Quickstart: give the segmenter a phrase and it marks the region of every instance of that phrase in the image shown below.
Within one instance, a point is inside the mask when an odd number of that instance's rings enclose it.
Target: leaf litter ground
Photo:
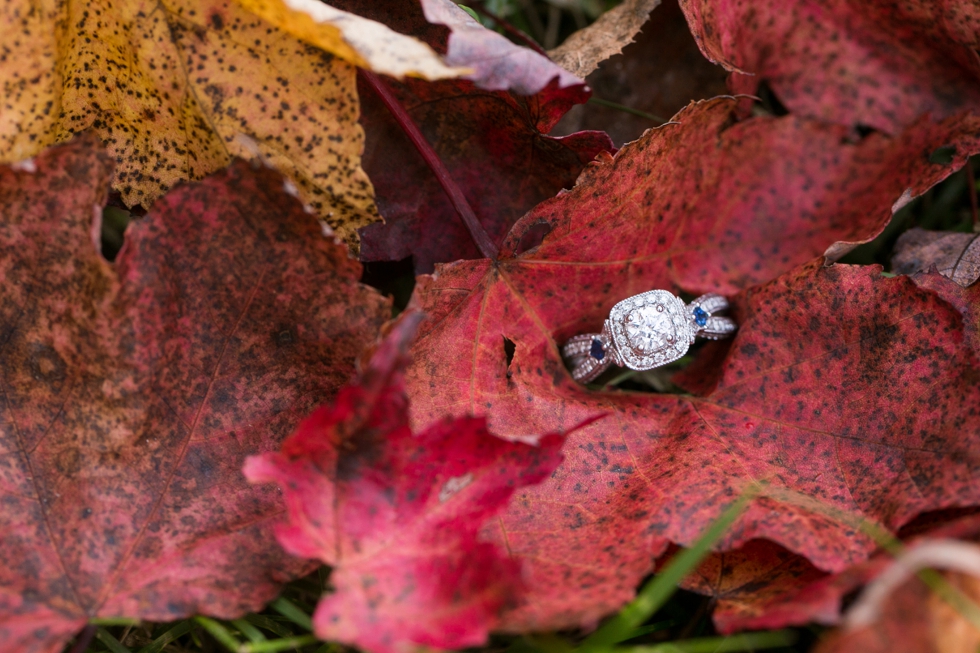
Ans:
[[[745,270],[754,261],[765,259],[768,252],[759,249],[759,242],[745,241],[739,232],[721,234],[711,230],[704,239],[695,243],[694,252],[705,250],[707,253],[703,258],[711,263],[722,258],[713,255],[712,247],[721,242],[726,250],[730,244],[749,253],[740,270],[719,269],[699,270],[699,266],[704,263],[682,252],[676,255],[665,255],[666,269],[656,269],[654,264],[647,269],[626,270],[627,286],[631,278],[642,279],[645,274],[662,279],[661,285],[683,288],[692,291],[719,283],[719,279],[731,285],[730,292],[746,287],[749,290],[742,296],[735,309],[747,320],[743,326],[752,327],[738,336],[740,339],[730,346],[714,346],[705,348],[695,367],[678,377],[678,381],[694,392],[694,398],[685,400],[694,406],[720,408],[730,411],[753,397],[740,395],[738,386],[746,384],[742,381],[732,382],[732,379],[755,364],[757,368],[754,374],[757,383],[763,383],[752,395],[757,399],[763,391],[770,391],[773,387],[777,392],[787,391],[791,396],[806,396],[801,407],[798,403],[795,415],[790,415],[789,419],[782,415],[767,416],[764,409],[792,410],[789,405],[776,407],[765,405],[756,412],[761,416],[761,424],[751,424],[757,431],[765,431],[767,428],[775,432],[773,442],[785,438],[792,430],[790,427],[799,425],[800,422],[813,423],[815,417],[819,422],[820,418],[826,419],[828,408],[838,408],[838,421],[831,425],[838,430],[829,432],[838,435],[847,433],[847,420],[839,416],[847,414],[841,407],[840,395],[833,394],[835,390],[840,390],[840,388],[827,388],[828,395],[817,392],[814,398],[811,388],[813,377],[819,376],[814,372],[810,379],[796,378],[793,374],[801,368],[807,368],[807,357],[803,361],[795,360],[781,367],[767,368],[767,365],[774,365],[780,355],[792,353],[794,347],[820,349],[822,347],[831,353],[831,357],[840,356],[842,366],[836,380],[849,382],[851,388],[868,386],[872,390],[861,395],[861,399],[872,403],[877,407],[882,401],[895,400],[898,406],[906,396],[899,393],[897,400],[887,392],[883,393],[884,381],[890,373],[905,365],[904,378],[923,378],[927,365],[917,365],[918,360],[930,361],[930,356],[975,356],[975,347],[969,346],[964,351],[946,351],[952,345],[942,342],[930,342],[925,336],[932,329],[945,329],[947,333],[955,333],[960,314],[968,316],[976,302],[971,293],[946,286],[942,280],[928,275],[914,278],[918,285],[938,294],[948,303],[937,302],[929,292],[924,294],[908,282],[875,277],[873,272],[852,271],[844,266],[836,269],[836,273],[821,271],[818,266],[812,264],[797,269],[795,272],[786,273],[799,263],[820,252],[818,242],[820,241],[819,234],[808,238],[805,227],[797,234],[799,243],[792,242],[788,256],[784,250],[773,260],[764,261],[769,267],[766,269]],[[894,144],[873,135],[868,140],[845,129],[841,132],[839,141],[846,151],[849,145],[855,146],[853,162],[857,166],[856,170],[866,170],[862,164],[868,163],[870,158],[872,169],[877,161],[882,171],[878,179],[864,179],[867,185],[854,192],[854,186],[848,186],[848,162],[831,157],[831,169],[838,165],[837,187],[832,183],[829,188],[825,188],[813,207],[806,206],[779,207],[778,202],[775,205],[767,205],[765,199],[762,199],[766,187],[765,181],[759,186],[753,186],[751,174],[740,176],[736,173],[736,188],[746,184],[746,179],[751,190],[747,193],[750,198],[753,191],[760,193],[756,202],[747,202],[745,206],[762,205],[763,213],[774,213],[779,208],[798,216],[801,213],[805,216],[814,215],[819,222],[826,198],[832,200],[836,193],[846,194],[845,189],[865,199],[870,206],[888,205],[883,199],[891,196],[892,201],[898,199],[893,193],[907,188],[913,189],[914,195],[948,174],[948,170],[928,166],[928,155],[936,145],[947,145],[958,138],[957,133],[967,137],[955,153],[961,160],[975,148],[969,142],[970,133],[977,134],[969,121],[960,124],[965,129],[957,129],[953,122],[959,119],[958,115],[941,127],[916,131],[911,129],[906,136],[904,133],[897,138]],[[484,385],[496,383],[502,357],[504,376],[515,385],[527,384],[528,379],[520,374],[529,370],[541,354],[548,370],[554,380],[562,373],[560,367],[554,366],[554,342],[561,342],[560,328],[554,329],[544,338],[551,341],[550,352],[542,351],[539,346],[528,351],[527,340],[519,337],[501,338],[504,343],[513,343],[513,356],[508,356],[506,346],[503,347],[503,356],[492,346],[485,347],[484,357],[488,360],[483,366],[490,370],[474,383],[474,377],[470,377],[470,389],[482,390]],[[850,307],[846,315],[850,325],[842,325],[839,331],[846,332],[847,326],[857,328],[858,338],[851,345],[838,343],[835,349],[822,343],[820,338],[815,338],[813,342],[793,343],[787,334],[804,329],[801,315],[807,316],[813,302],[833,308],[849,296],[854,298],[854,306]],[[772,518],[778,531],[780,513],[793,513],[796,509],[796,515],[804,514],[811,524],[821,523],[819,511],[809,511],[793,503],[767,497],[756,502],[756,515],[750,510],[739,527],[729,536],[728,544],[734,543],[750,537],[753,527],[764,530],[773,527]],[[842,220],[838,224],[839,231],[833,233],[833,237],[825,239],[825,246],[833,245],[834,240],[841,240],[844,244],[838,245],[832,252],[836,256],[853,246],[848,244],[870,239],[881,230],[890,216],[885,212],[872,209],[870,215],[862,215],[855,210],[855,217],[858,218],[849,226]],[[900,501],[883,500],[880,492],[877,494],[872,490],[870,495],[858,493],[846,498],[865,509],[865,514],[880,517],[885,523],[898,524],[909,518],[905,513],[914,512],[917,508],[911,508]],[[532,221],[530,218],[519,225],[517,236],[530,227],[544,224],[553,228],[544,245],[524,256],[523,261],[546,260],[549,245],[559,244],[568,234],[555,231],[554,226],[561,223],[561,216],[555,218],[547,209],[537,212]],[[772,448],[763,447],[760,454],[756,454],[756,460],[764,460],[763,468],[771,472],[774,469],[782,470],[781,474],[777,474],[779,484],[787,480],[803,478],[800,465],[788,465],[786,457],[776,453],[774,460]],[[851,379],[848,373],[854,365],[847,365],[849,351],[856,351],[859,355],[851,360],[864,361],[867,353],[867,360],[881,361],[878,372],[881,376]],[[510,273],[512,278],[527,282],[514,273],[518,271],[518,264],[512,264],[509,271],[507,268],[511,261],[520,261],[519,249],[514,243],[515,238],[509,238],[505,243],[505,258],[500,262],[497,274],[503,277]],[[605,451],[593,452],[591,458],[583,457],[577,473],[584,473],[585,477],[600,476],[596,471],[614,472],[606,475],[619,476],[619,482],[625,474],[626,466],[620,465],[614,470],[589,470],[588,461],[597,461],[601,466],[608,462],[601,457],[606,456],[607,459],[609,456]],[[889,458],[888,451],[875,451],[869,459],[881,464],[891,472],[904,466],[909,468],[908,446],[902,445],[907,452],[898,458]],[[515,292],[513,288],[509,288],[515,295],[533,296],[528,290],[542,290],[542,296],[550,298],[548,291],[554,285],[554,280],[549,281],[543,275],[528,282]],[[707,417],[697,416],[707,426],[715,426],[715,434],[730,430],[736,432],[732,427],[738,425],[724,423],[722,412]],[[759,353],[760,348],[772,345],[772,338],[786,343],[786,347],[776,351],[774,348],[769,356],[772,360],[763,360],[761,363],[753,360]],[[811,324],[805,326],[823,334],[824,331],[830,332],[834,317],[842,319],[840,312],[831,311],[829,316],[825,316],[825,323],[816,328]],[[924,448],[917,453],[950,455],[957,463],[969,466],[970,459],[968,455],[957,454],[956,452],[926,451]],[[961,335],[953,337],[953,342],[976,343],[976,332],[961,327]],[[737,139],[725,143],[719,148],[722,153],[728,152],[733,160],[737,160],[739,143]],[[885,410],[884,414],[876,417],[883,422],[892,421],[891,427],[901,423],[898,417],[915,420],[922,416],[890,415]],[[736,451],[731,446],[726,453],[740,463],[753,460],[751,452]],[[576,281],[584,281],[585,286],[603,280],[601,274],[574,276]],[[670,529],[670,518],[666,524],[654,524],[654,530],[642,535],[652,542],[656,539],[656,527]],[[458,297],[443,298],[436,304],[439,309],[458,304]],[[506,416],[507,411],[499,408],[499,401],[497,411],[489,410],[492,425],[502,415]],[[778,85],[778,72],[769,76],[778,93],[791,94]],[[839,471],[845,487],[848,484],[845,466],[838,462],[835,470]],[[943,490],[956,487],[956,470],[943,469],[943,472],[949,472],[953,478]],[[857,439],[848,453],[859,452],[867,440]],[[922,463],[929,456],[912,457],[912,467],[917,463],[924,469],[928,466]],[[641,239],[635,247],[636,252],[651,244],[651,239]],[[799,172],[801,180],[814,170],[801,165]],[[646,406],[646,404],[664,402],[660,400],[637,398],[635,401]],[[601,306],[585,307],[584,313],[602,313]],[[663,475],[670,476],[670,465],[661,466],[656,470]],[[838,398],[832,407],[820,402],[829,396]],[[766,316],[766,297],[777,306]],[[957,368],[954,364],[951,377],[953,383],[956,383],[956,371],[967,367],[965,363]],[[512,329],[515,334],[526,328],[518,319]],[[555,488],[546,484],[543,488],[536,488],[526,493],[532,495],[539,490],[551,491]],[[886,309],[874,303],[878,299],[890,298]],[[866,465],[859,465],[857,471],[852,471],[850,477],[856,479]],[[745,208],[733,207],[731,215],[744,214]],[[494,298],[487,299],[486,306],[491,308],[491,314],[496,305]],[[559,258],[571,250],[562,252],[560,247],[550,250],[551,255],[557,251]],[[723,225],[728,218],[723,211],[716,223]],[[783,378],[774,377],[768,370],[780,369]],[[924,487],[928,487],[928,481],[937,477],[927,478],[928,474],[920,475],[922,478],[912,476],[926,482]],[[425,298],[425,292],[432,288],[421,285],[419,297]],[[887,352],[903,352],[905,358],[895,361],[896,356]],[[527,425],[521,433],[514,429],[518,435],[526,435],[533,429]],[[846,533],[845,541],[850,536],[852,544],[862,538]],[[722,480],[731,479],[731,474],[721,469]],[[921,315],[930,319],[940,319],[936,324],[928,321],[923,324]],[[791,138],[787,138],[786,151],[793,152]],[[694,461],[698,457],[687,451],[690,460],[682,460],[682,463]],[[764,283],[781,273],[785,279]],[[914,358],[906,348],[910,341],[913,343]],[[865,308],[855,316],[850,312],[851,308]],[[769,519],[759,519],[759,506]],[[492,393],[484,393],[487,399],[499,400]],[[922,505],[933,505],[928,503],[928,497],[920,497]],[[753,340],[753,330],[765,335]],[[902,165],[888,165],[900,160],[909,165],[904,167]],[[928,440],[929,433],[926,430],[918,433]],[[789,121],[777,121],[772,124],[785,126]],[[748,344],[748,349],[756,348],[754,351],[742,350],[742,344]],[[793,395],[794,388],[804,388],[798,395]],[[594,446],[604,440],[585,441]],[[688,438],[699,435],[695,430],[687,434]],[[575,411],[560,416],[559,423]],[[684,542],[684,536],[672,537],[674,540]],[[622,247],[623,239],[610,248]],[[505,409],[509,398],[502,394]],[[831,529],[843,527],[840,523],[832,524]],[[723,459],[721,454],[712,459],[712,462]],[[706,187],[712,189],[712,180],[709,178]],[[602,427],[600,423],[590,427],[592,430]],[[831,560],[835,555],[840,555],[840,551],[831,552]],[[683,506],[683,503],[677,501],[675,496],[673,504]],[[943,439],[942,434],[933,434],[934,438]],[[761,129],[759,120],[751,123]],[[717,480],[714,474],[709,474],[709,480]],[[958,500],[974,501],[974,499],[961,497]],[[755,289],[751,288],[755,284],[766,284]],[[810,371],[821,368],[811,364]],[[451,316],[438,315],[444,321]],[[673,417],[670,419],[672,427],[677,421]],[[697,510],[689,514],[699,517]],[[887,435],[888,428],[879,429]],[[751,134],[751,128],[745,128],[746,133]],[[714,401],[716,394],[723,399]],[[804,182],[803,189],[811,188]],[[568,517],[568,512],[557,517]],[[873,351],[861,348],[871,346]],[[482,290],[491,289],[492,283]],[[604,298],[607,291],[599,292]],[[607,242],[596,247],[608,246]],[[694,205],[695,213],[698,213],[698,207]],[[454,292],[459,292],[460,288],[453,288]],[[941,474],[939,486],[943,485]],[[824,564],[824,567],[831,568],[832,565]],[[735,273],[744,273],[740,278]],[[747,479],[759,474],[750,474]],[[595,514],[602,515],[601,511],[595,511]],[[700,179],[696,187],[700,190]],[[741,197],[739,193],[733,193],[736,197]],[[754,244],[759,251],[752,250]],[[971,423],[967,419],[968,431]],[[695,519],[691,523],[702,523]],[[815,175],[818,179],[822,170]],[[570,391],[578,388],[564,388]],[[470,402],[475,407],[477,404],[475,401]],[[565,411],[565,404],[559,403]],[[639,516],[638,519],[645,519],[646,516]],[[520,606],[517,607],[517,613],[520,614]],[[684,174],[679,174],[683,182]],[[724,197],[720,192],[716,197]],[[513,318],[519,311],[509,316]],[[542,419],[540,426],[547,421]],[[560,383],[555,386],[561,390]],[[740,229],[744,229],[745,225],[740,225]],[[565,324],[562,328],[571,328]],[[425,410],[424,401],[421,410]],[[700,488],[691,488],[700,492]],[[936,505],[942,505],[942,499]],[[531,569],[539,573],[540,569]],[[828,146],[833,139],[828,139]],[[513,424],[506,424],[509,429]],[[693,534],[697,529],[690,529]],[[888,443],[885,444],[885,449],[888,449]],[[456,268],[448,268],[456,272]],[[544,515],[549,518],[546,510]],[[971,432],[976,433],[975,427]],[[893,129],[897,133],[900,129]],[[725,238],[732,238],[729,242]],[[628,257],[626,260],[634,262]],[[727,404],[724,398],[728,397]]]

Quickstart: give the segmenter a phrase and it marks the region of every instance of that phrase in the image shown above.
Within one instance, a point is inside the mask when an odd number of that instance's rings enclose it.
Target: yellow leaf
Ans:
[[[232,156],[254,157],[254,149],[294,181],[303,200],[356,248],[356,229],[379,219],[370,181],[359,165],[365,136],[357,121],[359,112],[354,66],[266,23],[231,0],[90,0],[7,0],[0,5],[0,162],[20,161],[87,128],[96,131],[118,164],[115,186],[127,204],[148,206],[178,181],[199,178],[228,164]]]
[[[355,65],[398,78],[413,76],[433,80],[458,77],[469,72],[468,68],[448,67],[428,45],[412,37],[395,32],[385,25],[333,7],[316,0],[236,0],[244,7],[274,25],[306,42],[331,52]]]

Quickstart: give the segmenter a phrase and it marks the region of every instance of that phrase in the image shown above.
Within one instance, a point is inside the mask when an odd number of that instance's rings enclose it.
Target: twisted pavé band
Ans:
[[[682,357],[697,337],[716,339],[730,337],[738,328],[732,319],[713,314],[728,308],[728,299],[716,294],[704,294],[688,304],[666,290],[652,290],[625,299],[613,306],[601,332],[577,335],[569,339],[562,347],[562,355],[569,365],[573,378],[580,383],[590,383],[613,364],[635,370],[648,370],[664,365]]]

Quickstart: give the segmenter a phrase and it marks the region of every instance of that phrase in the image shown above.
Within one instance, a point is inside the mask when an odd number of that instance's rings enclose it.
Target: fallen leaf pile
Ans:
[[[0,488],[0,651],[58,653],[95,618],[167,621],[201,615],[233,620],[263,608],[285,584],[325,565],[330,573],[312,620],[315,636],[379,653],[482,647],[491,634],[590,629],[631,600],[641,582],[699,537],[745,490],[763,488],[682,587],[712,597],[714,626],[722,633],[810,624],[834,626],[817,651],[945,651],[976,646],[978,632],[932,590],[910,578],[923,565],[943,568],[939,581],[978,598],[980,482],[980,314],[975,191],[969,158],[980,153],[980,9],[975,2],[678,0],[624,2],[547,54],[511,41],[503,18],[490,30],[450,0],[241,0],[45,3],[12,0],[0,12]],[[606,376],[586,387],[573,381],[559,350],[574,335],[598,332],[617,301],[658,287],[688,299],[709,291],[727,296],[738,330],[733,338],[695,346],[657,390]],[[362,274],[410,258],[416,284],[407,310],[360,281]],[[914,224],[914,207],[942,205],[957,178],[973,208],[959,224]],[[106,204],[134,209],[117,257],[102,256]],[[853,263],[873,239],[891,256],[891,268]]]

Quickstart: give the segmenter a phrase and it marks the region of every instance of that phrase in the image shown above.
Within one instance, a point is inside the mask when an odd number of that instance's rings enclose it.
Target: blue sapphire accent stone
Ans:
[[[595,359],[601,361],[605,355],[603,346],[601,341],[594,338],[592,341],[590,351],[590,356]]]
[[[705,311],[699,306],[695,306],[693,313],[695,322],[698,326],[703,327],[706,325],[709,315],[706,311]]]

